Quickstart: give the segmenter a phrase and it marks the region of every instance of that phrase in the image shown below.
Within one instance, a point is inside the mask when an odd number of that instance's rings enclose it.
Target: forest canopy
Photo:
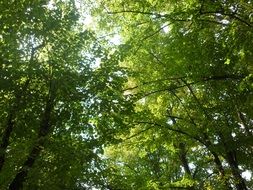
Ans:
[[[175,190],[179,189],[196,190],[253,190],[253,35],[253,2],[237,0],[169,0],[95,0],[1,0],[0,5],[0,159],[0,189],[19,190],[47,189],[58,190],[161,190]]]

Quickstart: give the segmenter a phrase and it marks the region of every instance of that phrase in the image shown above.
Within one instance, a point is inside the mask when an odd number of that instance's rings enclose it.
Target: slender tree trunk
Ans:
[[[225,187],[224,188],[228,190],[232,190],[232,188],[228,179],[227,179],[225,174],[226,174],[221,161],[218,154],[210,148],[212,144],[209,139],[207,135],[205,134],[204,134],[206,141],[206,146],[207,148],[213,156],[214,160],[214,162],[218,170]]]
[[[22,88],[20,92],[17,92],[16,99],[15,103],[14,103],[13,107],[10,111],[7,120],[7,124],[2,135],[2,137],[0,147],[0,173],[2,169],[5,161],[5,158],[6,150],[9,144],[9,140],[14,127],[14,121],[17,110],[18,110],[22,103],[22,98],[26,92],[30,82],[30,78],[28,78]],[[31,56],[29,62],[30,64],[33,63],[35,54],[37,50],[41,48],[45,45],[44,42],[42,44],[36,47],[32,48],[31,52]]]
[[[247,135],[247,136],[251,136],[252,133],[250,132],[250,128],[249,128],[245,118],[242,113],[243,112],[239,112],[239,110],[237,113],[239,121],[240,121],[244,128]]]
[[[26,160],[19,171],[18,172],[13,180],[10,184],[9,189],[12,190],[22,190],[23,188],[23,184],[26,180],[29,171],[33,166],[36,160],[39,156],[46,140],[47,135],[50,133],[52,124],[50,124],[52,111],[54,106],[54,93],[56,92],[52,92],[52,88],[50,84],[49,96],[48,94],[48,100],[45,107],[40,124],[37,140],[34,144],[31,151]]]
[[[219,171],[219,175],[220,173],[221,178],[224,182],[224,184],[227,190],[232,190],[232,189],[228,180],[229,179],[226,179],[225,171],[222,165],[222,163],[219,157],[216,152],[211,151],[212,154],[214,158],[214,161]]]
[[[237,190],[248,190],[247,186],[246,185],[245,180],[242,178],[241,173],[239,169],[238,164],[236,157],[236,152],[234,151],[228,151],[226,154],[227,161],[231,169],[233,176],[235,179],[235,185]]]
[[[23,97],[25,93],[27,90],[30,80],[28,78],[25,83],[21,91],[22,92],[17,93],[15,102],[12,105],[8,115],[6,125],[2,135],[0,146],[0,173],[2,169],[5,161],[6,151],[7,148],[9,144],[11,134],[13,130],[14,126],[14,121],[16,113],[19,110],[23,103],[22,102]]]
[[[4,130],[1,141],[0,148],[0,171],[2,170],[5,160],[5,155],[7,147],[9,144],[9,142],[10,136],[14,126],[13,115],[13,113],[10,113],[7,120],[7,124],[5,129]]]
[[[226,140],[231,139],[233,139],[231,135],[232,134],[230,134],[225,137],[224,136],[224,135],[220,133],[219,136],[221,140],[221,142],[224,146],[225,150],[225,158],[230,167],[235,183],[235,186],[237,190],[248,190],[247,186],[246,185],[245,180],[242,178],[241,173],[239,168],[238,163],[236,156],[236,152],[235,149],[231,150],[231,149],[228,145],[229,141]]]
[[[193,178],[192,173],[189,166],[188,160],[186,156],[186,152],[185,145],[184,143],[179,143],[179,157],[183,167],[187,175],[191,177],[192,179],[192,176]],[[192,186],[188,187],[189,190],[193,190],[195,189],[194,186]]]
[[[186,173],[190,176],[192,176],[191,171],[189,167],[188,160],[186,156],[185,144],[184,143],[180,143],[179,146],[180,151],[179,154],[180,160]]]

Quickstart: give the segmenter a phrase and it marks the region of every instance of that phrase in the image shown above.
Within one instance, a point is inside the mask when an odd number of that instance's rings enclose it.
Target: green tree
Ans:
[[[121,53],[128,55],[122,64],[131,70],[125,93],[132,94],[136,102],[135,112],[129,125],[133,134],[120,137],[126,141],[131,137],[136,137],[133,143],[136,151],[129,149],[127,143],[118,145],[123,147],[122,155],[118,155],[115,148],[109,148],[108,160],[112,159],[113,174],[116,166],[116,176],[108,175],[108,179],[112,179],[114,185],[121,185],[122,181],[117,181],[119,176],[125,176],[128,185],[137,183],[138,178],[134,172],[143,161],[148,159],[149,149],[144,148],[152,141],[152,153],[158,152],[166,145],[174,148],[168,150],[166,157],[171,160],[166,163],[175,161],[180,168],[178,177],[168,180],[167,175],[177,175],[171,170],[165,170],[159,178],[155,177],[155,172],[150,166],[147,170],[152,173],[152,177],[145,173],[145,168],[137,172],[137,176],[144,176],[144,182],[136,189],[163,189],[181,187],[192,189],[250,189],[252,181],[246,181],[242,176],[242,170],[253,170],[250,162],[252,155],[252,104],[252,45],[248,39],[252,39],[252,21],[251,14],[252,2],[232,1],[182,1],[178,2],[152,1],[103,1],[100,8],[104,10],[103,19],[107,18],[108,27],[119,27],[120,34],[129,50]],[[147,185],[150,179],[155,180],[156,187]],[[128,159],[129,154],[134,154],[138,161]],[[146,152],[144,159],[138,159],[141,151]],[[157,170],[163,166],[162,160],[156,168]],[[128,186],[124,189],[135,189],[134,187]],[[128,170],[128,166],[134,170]],[[162,159],[163,155],[157,156]],[[153,164],[158,161],[154,159]]]
[[[101,186],[100,174],[102,167],[99,156],[102,152],[102,145],[111,140],[110,138],[118,127],[101,123],[106,118],[113,123],[114,117],[107,114],[110,112],[123,110],[124,97],[119,92],[125,79],[117,73],[124,73],[117,65],[119,57],[108,48],[103,48],[96,39],[94,32],[90,31],[81,24],[79,12],[74,1],[28,1],[4,1],[0,2],[1,13],[0,17],[1,21],[0,37],[1,43],[0,49],[1,53],[1,88],[0,111],[1,115],[0,166],[0,189],[80,189]],[[96,59],[101,59],[101,68],[94,67]],[[115,101],[123,103],[117,106]],[[107,130],[112,132],[106,135]]]
[[[23,1],[0,1],[0,53],[0,120],[0,189],[7,189],[109,189],[208,189],[229,189],[244,190],[252,188],[252,180],[245,180],[242,175],[243,171],[252,171],[252,120],[252,91],[253,87],[252,62],[252,2],[230,0],[202,1],[204,0],[178,1],[145,0],[141,1],[121,0],[92,2],[88,1],[62,0],[38,1],[27,0]],[[82,20],[90,9],[97,23],[89,28]],[[110,43],[110,36],[121,35],[121,44],[117,46]]]

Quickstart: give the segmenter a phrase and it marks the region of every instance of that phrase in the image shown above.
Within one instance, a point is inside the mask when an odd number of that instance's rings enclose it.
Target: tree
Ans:
[[[125,77],[119,77],[116,73],[122,70],[116,66],[119,58],[111,52],[110,48],[103,48],[96,39],[94,33],[80,24],[79,19],[79,14],[74,1],[2,1],[1,5],[1,47],[1,108],[1,126],[0,161],[1,189],[78,189],[100,186],[100,180],[99,173],[101,169],[99,153],[101,154],[103,144],[111,139],[105,133],[107,127],[105,123],[101,129],[96,123],[104,119],[102,114],[112,108],[112,104],[120,111],[122,106],[117,106],[112,102],[108,102],[110,95],[112,100],[124,102],[124,97],[116,91],[121,89]],[[101,59],[102,69],[92,67],[97,59]],[[113,122],[113,117],[108,117]],[[113,131],[114,129],[107,129]]]
[[[164,182],[162,177],[156,181],[157,189],[183,187],[190,189],[246,189],[251,188],[251,183],[242,178],[242,170],[253,170],[248,161],[243,159],[252,157],[252,111],[248,108],[252,103],[252,69],[251,65],[252,45],[248,42],[252,37],[252,23],[250,13],[251,2],[225,1],[183,1],[179,2],[147,1],[113,1],[103,1],[100,8],[103,9],[110,27],[115,26],[120,26],[120,32],[130,50],[122,54],[129,54],[122,64],[130,69],[129,80],[126,86],[126,93],[133,95],[136,101],[135,113],[129,126],[134,134],[121,137],[126,140],[135,136],[134,146],[143,148],[146,155],[150,152],[144,148],[146,139],[150,139],[154,147],[152,153],[164,147],[163,143],[174,146],[174,159],[167,155],[167,159],[178,160],[177,165],[182,167],[179,177],[171,181],[164,176],[174,173],[166,170],[161,175],[169,181]],[[137,183],[138,177],[132,178],[134,171],[125,168],[137,168],[140,163],[128,159],[128,154],[134,154],[138,159],[140,152],[132,153],[132,149],[126,148],[128,151],[119,157],[116,151],[108,153],[108,160],[112,157],[114,161],[111,165],[116,165],[116,176],[125,176],[126,184]],[[142,182],[140,189],[156,189],[146,185],[150,179],[146,173],[146,183]],[[113,179],[113,185],[123,183],[108,175],[108,179]],[[190,183],[184,181],[182,176],[188,176]],[[142,172],[137,172],[137,176],[143,176]],[[125,189],[135,189],[129,186]],[[154,171],[150,167],[147,171]],[[150,178],[156,180],[155,175]],[[124,147],[129,145],[119,145]]]
[[[252,171],[252,97],[253,81],[252,68],[252,2],[228,0],[204,1],[200,0],[182,1],[129,1],[85,1],[65,0],[35,1],[0,1],[0,53],[0,120],[0,189],[178,189],[229,189],[244,190],[252,188],[252,181],[244,178],[241,172]],[[82,20],[87,15],[82,11],[93,11],[93,17],[97,22],[91,27],[86,26]],[[121,35],[121,45],[110,44],[110,36]]]

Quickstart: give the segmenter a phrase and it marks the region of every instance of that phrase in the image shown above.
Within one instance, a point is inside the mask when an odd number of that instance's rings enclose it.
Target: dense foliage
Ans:
[[[180,1],[144,0],[140,1],[128,0],[97,0],[96,2],[71,0],[13,1],[0,1],[0,80],[0,189],[104,189],[115,190],[182,189],[197,190],[228,189],[245,190],[253,188],[252,174],[253,140],[253,46],[253,2],[234,0],[198,0]],[[92,27],[82,20],[92,14],[93,20]],[[113,44],[112,39],[116,34],[121,40]],[[251,177],[244,177],[245,172]]]

